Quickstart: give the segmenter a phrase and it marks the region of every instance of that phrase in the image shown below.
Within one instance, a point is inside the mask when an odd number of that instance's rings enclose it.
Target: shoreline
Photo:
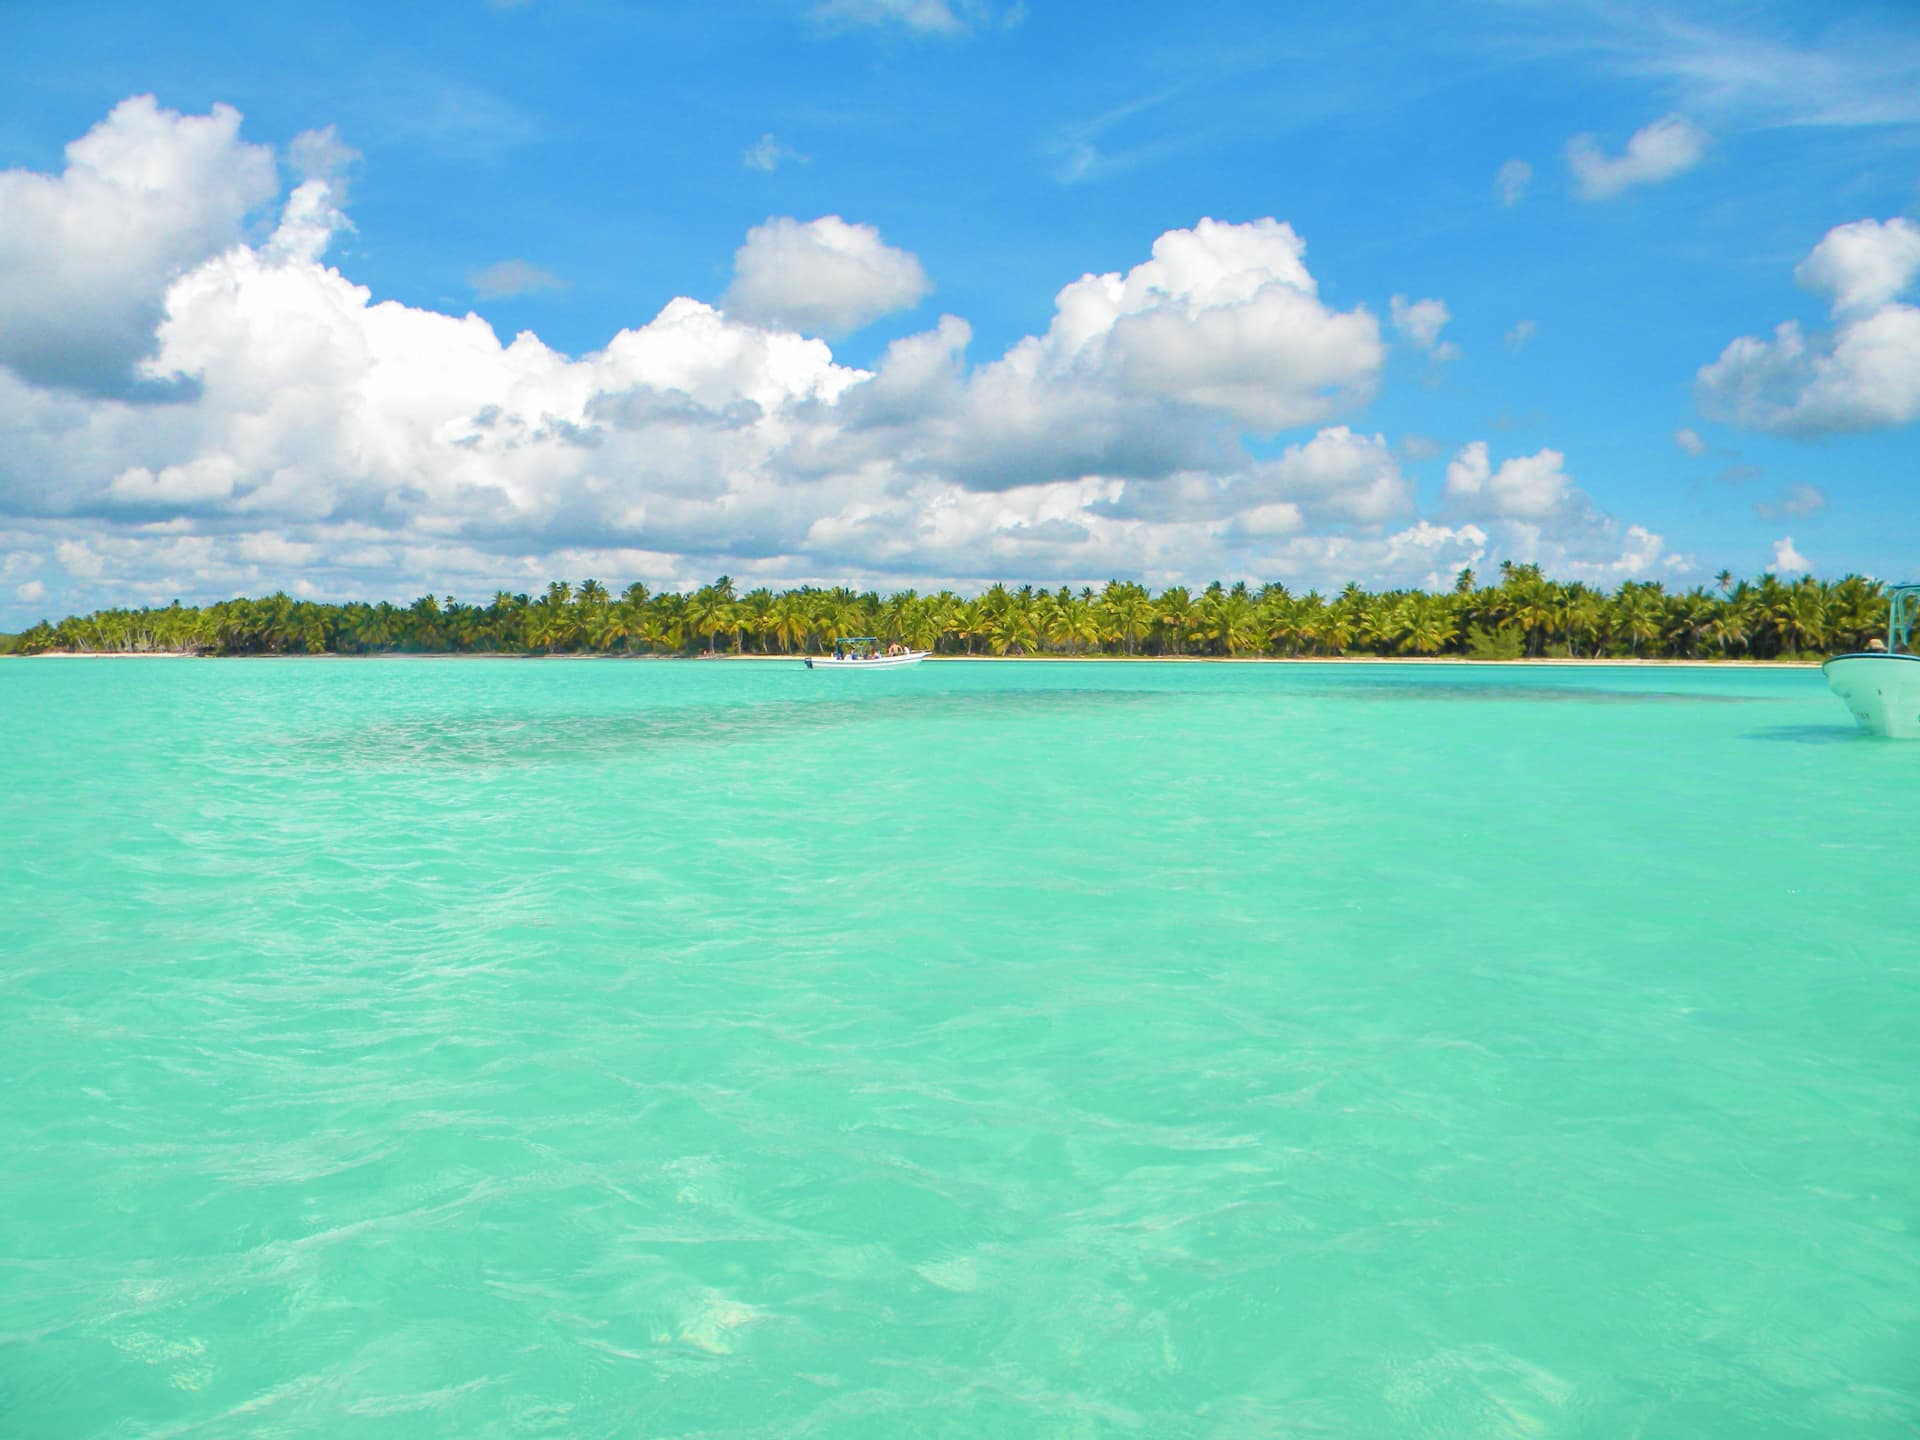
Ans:
[[[923,663],[1197,665],[1367,665],[1583,668],[1819,669],[1822,661],[1793,660],[1635,658],[1631,657],[1540,657],[1486,661],[1464,656],[1138,656],[1116,655],[932,655]],[[531,655],[515,652],[320,654],[208,656],[176,651],[115,652],[50,650],[28,655],[0,655],[0,660],[190,660],[194,659],[332,661],[442,661],[503,660],[623,662],[630,661],[800,664],[802,655],[663,655],[579,654]]]

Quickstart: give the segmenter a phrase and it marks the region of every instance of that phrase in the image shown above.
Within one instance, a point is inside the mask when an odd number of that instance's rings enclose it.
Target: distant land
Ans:
[[[1880,583],[1863,577],[1736,580],[1724,570],[1712,586],[1670,593],[1657,581],[1624,581],[1612,592],[1547,577],[1537,566],[1508,563],[1491,585],[1464,569],[1450,591],[1367,591],[1353,583],[1331,596],[1279,584],[1149,588],[1117,579],[1098,588],[993,585],[977,595],[805,587],[740,591],[728,576],[690,592],[654,591],[638,581],[615,593],[597,581],[553,582],[538,597],[501,591],[483,605],[427,594],[407,603],[302,601],[282,593],[195,606],[103,610],[0,637],[0,654],[85,653],[101,654],[316,655],[439,654],[764,655],[817,653],[839,636],[873,636],[952,656],[1283,658],[1643,659],[1801,661],[1859,648],[1887,625],[1887,602]]]

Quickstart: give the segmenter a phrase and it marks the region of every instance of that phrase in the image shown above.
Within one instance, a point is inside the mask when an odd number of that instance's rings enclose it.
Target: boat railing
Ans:
[[[1895,585],[1889,589],[1889,620],[1886,647],[1889,652],[1897,654],[1916,654],[1916,642],[1920,637],[1915,635],[1916,624],[1920,622],[1920,583]]]

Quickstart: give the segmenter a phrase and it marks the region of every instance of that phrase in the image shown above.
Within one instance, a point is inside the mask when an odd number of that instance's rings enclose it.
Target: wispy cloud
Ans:
[[[501,261],[470,273],[469,282],[477,296],[484,300],[506,298],[524,294],[567,288],[567,282],[544,268],[522,259],[515,258]]]
[[[1769,520],[1784,517],[1804,517],[1813,515],[1827,508],[1829,502],[1825,491],[1816,485],[1796,483],[1786,487],[1775,501],[1755,503],[1754,509],[1761,517]]]
[[[1621,155],[1608,156],[1591,135],[1576,135],[1568,144],[1566,154],[1582,199],[1593,200],[1609,199],[1634,186],[1667,182],[1697,165],[1705,154],[1711,140],[1704,131],[1682,116],[1668,115],[1632,134]]]
[[[1039,148],[1062,183],[1096,180],[1187,155],[1310,131],[1333,119],[1385,105],[1375,73],[1364,69],[1361,58],[1379,59],[1371,30],[1237,36],[1236,43],[1198,42],[1151,50],[1130,76],[1101,73],[1105,96],[1117,97],[1085,118],[1057,123],[1044,135]],[[1432,82],[1422,74],[1393,74],[1393,89],[1398,100]],[[1335,57],[1355,57],[1350,66]]]
[[[742,164],[747,168],[767,173],[774,172],[784,164],[790,162],[803,164],[808,163],[810,157],[778,141],[772,133],[765,133],[742,153]]]
[[[432,147],[439,155],[497,159],[502,148],[521,145],[543,133],[545,119],[520,104],[417,63],[392,57],[370,59],[353,81],[358,118],[354,136],[373,149],[399,144]]]
[[[831,28],[872,28],[895,29],[920,37],[957,39],[993,25],[1016,25],[1025,13],[1021,5],[998,5],[986,0],[820,0],[810,12],[815,21]]]
[[[1460,358],[1461,352],[1456,344],[1439,340],[1441,332],[1451,319],[1451,313],[1443,301],[1432,298],[1409,302],[1403,294],[1391,296],[1390,311],[1393,328],[1403,340],[1425,354],[1431,363],[1429,380],[1438,383],[1442,366]]]
[[[1504,206],[1511,207],[1518,205],[1525,196],[1533,178],[1533,167],[1524,160],[1514,158],[1506,161],[1500,166],[1495,176],[1495,192]]]
[[[1582,3],[1511,8],[1505,44],[1530,56],[1588,56],[1612,72],[1654,82],[1674,106],[1734,127],[1920,125],[1920,31],[1851,21],[1832,24],[1811,38],[1789,37],[1761,13],[1743,8],[1740,20],[1702,20],[1671,6],[1622,6],[1610,0],[1586,0]]]
[[[1054,177],[1067,185],[1125,170],[1168,154],[1186,142],[1167,132],[1150,139],[1112,144],[1107,138],[1138,118],[1165,107],[1189,88],[1186,82],[1178,82],[1114,106],[1082,122],[1062,128],[1044,146],[1055,160]]]

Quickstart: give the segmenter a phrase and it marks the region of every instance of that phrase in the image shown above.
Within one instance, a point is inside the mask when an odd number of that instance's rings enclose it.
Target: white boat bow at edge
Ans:
[[[1861,726],[1876,734],[1892,738],[1920,739],[1920,654],[1914,654],[1920,620],[1920,582],[1893,586],[1889,592],[1889,625],[1885,647],[1831,657],[1821,666],[1831,688],[1846,704]]]

